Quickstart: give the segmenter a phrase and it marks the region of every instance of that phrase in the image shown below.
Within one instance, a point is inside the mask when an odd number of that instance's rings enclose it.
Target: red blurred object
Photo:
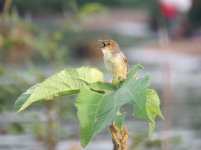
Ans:
[[[173,17],[177,15],[177,11],[176,8],[172,7],[174,6],[169,5],[165,5],[161,4],[160,7],[160,9],[164,16],[168,18],[171,17]]]
[[[176,7],[170,4],[167,4],[163,3],[159,0],[159,4],[160,10],[165,17],[167,18],[171,18],[176,16],[178,12],[177,11]]]

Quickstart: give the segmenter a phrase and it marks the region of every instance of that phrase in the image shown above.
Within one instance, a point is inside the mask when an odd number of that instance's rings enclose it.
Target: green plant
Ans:
[[[63,44],[61,44],[63,37],[62,33],[59,31],[54,30],[49,32],[43,30],[39,25],[39,24],[34,23],[29,19],[23,19],[23,18],[19,16],[18,12],[14,9],[13,9],[10,14],[5,14],[0,23],[0,50],[1,54],[0,57],[0,61],[5,62],[27,62],[25,61],[44,62],[42,63],[48,62],[48,64],[54,64],[55,67],[61,66],[65,63],[67,56],[67,46]],[[0,67],[0,73],[2,72],[1,65]]]
[[[135,117],[144,119],[149,121],[150,127],[150,134],[152,133],[155,125],[155,121],[156,114],[163,118],[159,105],[160,105],[160,101],[158,96],[156,92],[152,89],[148,89],[150,79],[148,75],[141,77],[137,75],[137,71],[144,68],[140,65],[135,65],[129,72],[125,80],[113,83],[107,82],[104,81],[103,74],[99,70],[92,68],[84,67],[76,69],[70,68],[64,70],[50,77],[41,83],[35,85],[30,88],[26,91],[16,100],[15,107],[19,112],[22,111],[35,102],[42,101],[53,100],[56,98],[73,94],[79,94],[75,103],[78,110],[77,114],[80,122],[80,139],[82,147],[86,147],[94,136],[109,124],[115,125],[115,127],[121,131],[122,127],[125,131],[126,129],[123,123],[125,115],[120,112],[120,108],[127,103],[133,105],[133,114]],[[114,142],[115,142],[114,136],[113,138]]]

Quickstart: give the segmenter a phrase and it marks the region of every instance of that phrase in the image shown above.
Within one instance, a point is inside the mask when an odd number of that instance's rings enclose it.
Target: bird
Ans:
[[[99,40],[100,46],[100,48],[103,54],[104,63],[106,67],[106,69],[110,72],[112,72],[113,79],[123,80],[126,79],[127,74],[128,70],[128,61],[124,54],[120,49],[119,44],[113,40],[109,39],[107,40]]]

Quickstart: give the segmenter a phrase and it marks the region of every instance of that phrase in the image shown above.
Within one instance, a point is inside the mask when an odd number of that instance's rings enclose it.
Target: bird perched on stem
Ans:
[[[111,40],[99,40],[100,44],[101,44],[100,47],[103,53],[104,62],[106,67],[108,71],[111,71],[113,76],[112,81],[113,84],[118,84],[121,80],[126,79],[127,74],[128,70],[128,62],[125,56],[121,50],[120,50],[119,46],[115,41]],[[123,124],[121,128],[120,128],[116,125],[114,121],[113,121],[109,128],[110,132],[111,133],[114,145],[114,150],[119,150],[121,149],[126,150],[127,144],[128,132],[125,126]],[[117,114],[119,116],[122,114],[118,111]]]
[[[113,77],[113,81],[117,79],[117,80],[121,80],[125,79],[128,71],[128,61],[124,54],[123,53],[120,49],[119,45],[114,41],[112,40],[99,40],[100,44],[100,48],[102,51],[105,65],[108,71],[112,72]]]

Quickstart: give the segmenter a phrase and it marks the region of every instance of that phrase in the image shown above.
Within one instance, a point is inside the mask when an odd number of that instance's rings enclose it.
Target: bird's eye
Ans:
[[[106,47],[106,45],[103,41],[103,47]]]

